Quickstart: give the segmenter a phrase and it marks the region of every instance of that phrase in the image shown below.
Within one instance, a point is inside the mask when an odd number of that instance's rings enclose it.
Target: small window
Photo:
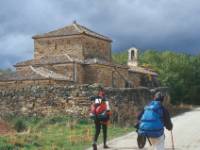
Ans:
[[[131,52],[131,59],[132,61],[135,57],[135,53],[133,49]]]

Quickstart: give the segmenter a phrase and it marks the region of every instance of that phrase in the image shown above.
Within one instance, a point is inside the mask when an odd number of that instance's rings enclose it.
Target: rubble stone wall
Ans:
[[[24,76],[25,78],[30,76],[30,75],[32,71],[30,67],[31,66],[22,66],[20,67],[16,67],[16,71],[18,75],[19,73],[19,76]]]
[[[43,56],[55,55],[59,54],[65,54],[65,53],[72,57],[73,57],[77,58],[81,60],[83,59],[82,44],[81,40],[81,36],[72,36],[74,37],[68,36],[64,36],[66,37],[56,37],[35,39],[34,42],[35,51],[34,54],[35,59],[39,58]]]
[[[84,35],[82,40],[83,40],[84,59],[97,58],[110,62],[111,62],[111,43],[108,41],[103,40],[101,39],[95,38],[88,36]]]
[[[67,86],[55,84],[42,84],[44,85],[34,84],[25,85],[22,83],[17,85],[13,83],[6,88],[0,88],[0,111],[1,117],[8,114],[23,115],[30,115],[28,116],[36,115],[40,115],[44,116],[56,114],[60,114],[73,115],[83,117],[88,117],[90,107],[91,103],[89,97],[97,94],[98,90],[98,85],[77,85]],[[123,124],[128,124],[133,123],[136,114],[144,105],[148,103],[152,96],[152,94],[148,88],[141,88],[123,89],[105,88],[107,98],[110,102],[112,114],[111,121],[116,122]],[[166,92],[165,88],[163,92]]]
[[[115,69],[115,67],[106,65],[97,64],[93,64],[91,65],[87,65],[84,67],[85,71],[85,83],[93,84],[94,83],[100,83],[107,87],[125,87],[125,82],[128,78],[128,73],[127,68],[121,68]]]

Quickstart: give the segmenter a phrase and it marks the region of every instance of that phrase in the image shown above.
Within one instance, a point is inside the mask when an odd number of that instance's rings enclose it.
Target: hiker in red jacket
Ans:
[[[97,140],[100,133],[101,127],[103,130],[103,146],[105,149],[109,148],[106,143],[107,141],[107,127],[109,119],[110,114],[110,110],[109,103],[106,99],[104,90],[102,89],[104,88],[100,88],[100,90],[97,97],[93,97],[93,103],[91,107],[91,112],[90,114],[94,120],[95,128],[95,133],[93,141],[93,150],[97,150]]]

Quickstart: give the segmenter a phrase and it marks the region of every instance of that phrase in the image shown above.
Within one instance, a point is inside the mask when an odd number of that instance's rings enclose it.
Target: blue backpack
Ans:
[[[138,131],[139,134],[148,137],[160,137],[164,132],[164,127],[163,114],[163,110],[160,102],[158,101],[152,101],[149,105],[145,107],[144,112],[141,118]]]

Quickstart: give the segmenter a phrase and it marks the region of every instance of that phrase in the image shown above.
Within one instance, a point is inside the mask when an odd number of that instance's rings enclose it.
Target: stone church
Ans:
[[[106,87],[117,87],[115,88],[134,87],[144,86],[147,87],[155,87],[159,85],[157,78],[157,73],[147,68],[142,67],[138,66],[138,50],[135,48],[130,48],[128,51],[128,56],[127,65],[123,65],[117,64],[112,61],[112,40],[108,37],[104,36],[89,29],[75,22],[74,21],[71,25],[46,33],[40,35],[36,35],[32,37],[34,41],[34,57],[33,59],[20,62],[14,65],[16,69],[16,73],[9,76],[3,77],[0,78],[0,84],[7,83],[5,84],[17,82],[24,83],[22,82],[39,83],[44,84],[49,82],[57,84],[73,85],[74,84],[91,84],[98,83],[103,85]]]

